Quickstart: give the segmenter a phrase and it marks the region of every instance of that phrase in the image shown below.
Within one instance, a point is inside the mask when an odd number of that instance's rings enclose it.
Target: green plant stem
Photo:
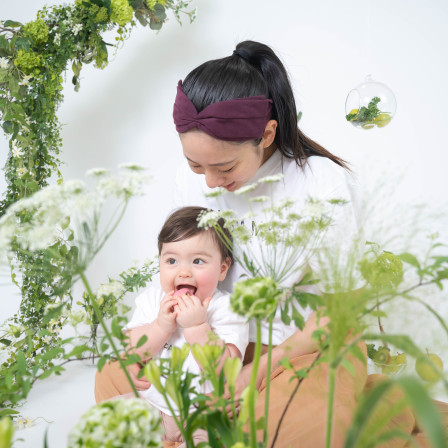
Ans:
[[[327,421],[326,438],[326,448],[331,448],[332,421],[333,416],[334,398],[335,391],[336,375],[336,370],[337,368],[330,365],[329,372],[329,380],[328,403]]]
[[[265,411],[265,421],[266,423],[264,429],[263,441],[265,446],[267,446],[268,440],[268,431],[267,426],[269,411],[270,392],[271,374],[272,352],[272,337],[273,323],[274,313],[269,318],[269,336],[268,345],[267,362],[267,366],[266,373],[267,371],[266,382],[266,388]]]
[[[93,309],[104,331],[106,336],[109,341],[117,359],[136,397],[139,398],[139,395],[135,387],[125,366],[118,350],[109,331],[108,330],[98,305],[95,301],[94,296],[84,272],[80,272],[80,277],[85,287],[88,294],[89,299]]]
[[[261,356],[261,323],[257,318],[256,323],[256,343],[255,347],[251,378],[248,396],[249,412],[250,428],[250,432],[251,448],[257,448],[256,426],[255,413],[255,400],[257,376],[260,358]]]

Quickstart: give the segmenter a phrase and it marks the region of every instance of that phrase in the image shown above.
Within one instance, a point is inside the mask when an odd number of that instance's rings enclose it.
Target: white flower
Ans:
[[[87,176],[98,177],[110,174],[110,170],[103,168],[95,168],[88,170],[86,174]]]
[[[51,337],[48,335],[47,335],[41,340],[46,344],[47,344],[51,342]]]
[[[96,293],[98,297],[104,296],[113,295],[116,297],[122,294],[125,290],[125,289],[121,282],[115,280],[111,280],[108,284],[101,284]]]
[[[77,36],[80,31],[81,31],[83,27],[82,24],[78,24],[80,23],[76,24],[75,24],[72,29],[74,35]]]
[[[17,171],[17,175],[21,178],[28,173],[28,170],[24,167],[19,167],[21,168],[17,168],[16,173]]]
[[[240,195],[245,194],[252,191],[256,189],[257,185],[257,183],[249,185],[245,186],[244,186],[240,188],[235,191],[234,192],[235,195]]]
[[[11,152],[13,157],[19,158],[24,155],[24,153],[21,148],[18,147],[16,142],[15,140],[12,144],[12,147]]]
[[[210,192],[205,194],[205,197],[218,197],[224,194],[227,190],[225,188],[219,187],[217,187],[213,189],[214,190]]]
[[[7,69],[9,66],[9,61],[5,58],[0,58],[0,68],[3,69]]]
[[[267,196],[259,196],[248,199],[252,202],[259,203],[270,201],[269,200],[271,199]]]
[[[29,84],[30,80],[34,77],[31,75],[25,75],[22,80],[22,81],[19,82],[19,85],[25,86]]]
[[[278,182],[284,178],[283,174],[279,173],[278,174],[267,176],[263,178],[258,181],[260,183],[271,183]]]
[[[21,417],[16,420],[16,424],[18,425],[19,429],[21,429],[33,426],[34,422],[34,420],[30,418],[25,417]]]
[[[217,225],[218,221],[221,217],[221,213],[217,211],[212,210],[201,214],[198,220],[198,227],[203,228],[209,228],[214,226]]]
[[[134,447],[161,446],[163,432],[159,412],[145,401],[138,398],[116,399],[107,401],[93,407],[83,415],[68,437],[68,448],[78,448],[88,446],[125,446]]]
[[[60,33],[56,33],[54,37],[54,44],[58,46],[60,46],[61,41],[61,37]]]
[[[325,209],[324,205],[321,201],[310,199],[306,204],[302,211],[303,216],[307,218],[318,218],[325,214]]]

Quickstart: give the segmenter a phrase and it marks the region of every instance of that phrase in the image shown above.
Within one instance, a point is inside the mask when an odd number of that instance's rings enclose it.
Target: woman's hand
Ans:
[[[136,389],[140,391],[147,390],[151,385],[151,383],[147,380],[145,376],[138,378],[138,375],[142,368],[140,364],[136,363],[128,366],[126,368]]]

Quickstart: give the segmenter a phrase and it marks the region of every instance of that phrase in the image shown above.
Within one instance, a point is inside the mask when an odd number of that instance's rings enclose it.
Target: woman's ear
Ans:
[[[277,126],[278,124],[276,120],[269,120],[266,125],[263,137],[262,138],[262,146],[264,149],[269,147],[270,146],[271,146],[274,141],[276,133]]]
[[[221,263],[221,270],[219,278],[219,281],[223,281],[225,279],[229,269],[231,265],[231,261],[229,257],[225,257],[227,258]]]

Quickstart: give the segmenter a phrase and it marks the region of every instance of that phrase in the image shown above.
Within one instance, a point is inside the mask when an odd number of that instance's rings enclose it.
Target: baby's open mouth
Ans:
[[[196,292],[197,288],[191,285],[179,285],[176,287],[176,291],[174,295],[175,296],[176,296],[189,293],[187,294],[194,295]]]

